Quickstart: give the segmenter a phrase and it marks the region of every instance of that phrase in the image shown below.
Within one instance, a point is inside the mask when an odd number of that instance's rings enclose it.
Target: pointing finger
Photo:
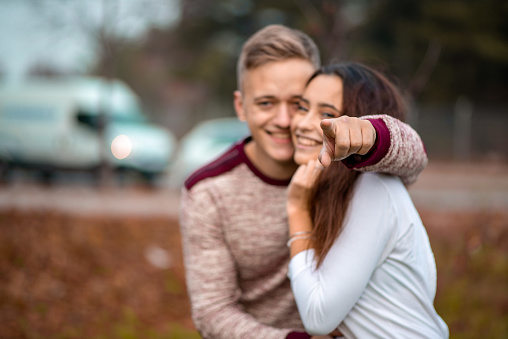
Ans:
[[[323,131],[323,146],[321,150],[318,158],[321,163],[324,167],[328,167],[331,163],[332,159],[334,158],[335,146],[335,138],[336,132],[335,134],[336,125],[334,120],[330,119],[325,119],[321,121],[320,125]]]
[[[320,124],[321,128],[323,131],[324,137],[333,138],[335,138],[335,133],[336,125],[334,120],[332,119],[323,119]]]

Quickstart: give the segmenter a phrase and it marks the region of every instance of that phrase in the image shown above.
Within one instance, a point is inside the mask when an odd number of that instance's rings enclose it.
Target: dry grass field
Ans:
[[[190,319],[183,271],[180,239],[177,221],[171,218],[107,217],[94,217],[74,216],[53,212],[21,213],[14,210],[0,213],[0,338],[198,338]],[[508,213],[439,213],[422,211],[422,217],[428,230],[438,266],[438,291],[435,305],[450,328],[452,338],[506,338],[508,330]]]
[[[116,338],[120,339],[143,338],[165,339],[200,338],[192,324],[185,285],[178,222],[174,212],[177,202],[160,193],[145,191],[133,195],[126,191],[111,196],[120,201],[119,205],[106,205],[99,198],[84,191],[77,195],[60,188],[28,189],[26,196],[21,196],[19,188],[4,187],[0,191],[0,338],[93,338]],[[450,327],[451,338],[508,338],[508,209],[453,205],[453,208],[437,208],[430,203],[424,204],[428,192],[422,195],[418,208],[428,232],[435,255],[438,269],[438,288],[435,304],[438,311]],[[419,185],[428,188],[437,182],[424,177]],[[442,178],[435,188],[441,189],[451,181]],[[100,206],[108,206],[107,210],[116,213],[104,213]],[[72,204],[68,201],[73,195],[79,198]],[[155,213],[154,205],[160,204],[160,213]],[[40,208],[36,208],[35,198],[39,199]],[[52,209],[48,201],[55,203]],[[447,197],[439,195],[444,202]],[[450,178],[458,178],[450,173]]]

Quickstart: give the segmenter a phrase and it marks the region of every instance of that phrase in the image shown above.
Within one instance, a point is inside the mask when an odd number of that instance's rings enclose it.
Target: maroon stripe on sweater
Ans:
[[[290,182],[290,179],[286,180],[280,180],[271,178],[260,172],[248,158],[244,150],[245,144],[251,141],[251,136],[245,139],[236,143],[229,149],[215,160],[197,170],[188,177],[185,182],[185,187],[189,190],[199,182],[207,178],[215,177],[230,171],[240,164],[245,163],[256,176],[268,184],[276,186],[288,186]]]
[[[368,166],[376,164],[387,155],[391,144],[390,137],[390,133],[388,128],[385,123],[382,119],[366,119],[371,122],[377,134],[376,140],[374,145],[368,153],[362,156],[358,155],[352,155],[341,161],[350,169],[354,169]]]
[[[242,152],[242,155],[244,159],[244,161],[251,171],[260,179],[266,183],[271,185],[278,186],[287,186],[291,183],[291,178],[290,178],[286,180],[275,179],[267,176],[262,173],[250,160],[245,153],[246,152]]]
[[[194,172],[186,179],[185,183],[185,187],[189,190],[196,184],[202,180],[207,179],[205,178],[215,177],[231,170],[243,162],[240,153],[243,153],[243,141],[234,144],[233,146],[215,160],[200,168]]]

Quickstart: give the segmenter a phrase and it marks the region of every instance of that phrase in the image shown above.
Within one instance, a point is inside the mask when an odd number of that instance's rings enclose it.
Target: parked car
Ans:
[[[88,77],[52,79],[33,81],[13,87],[0,88],[0,162],[5,167],[19,166],[35,168],[47,173],[57,170],[95,170],[99,168],[104,157],[116,169],[124,169],[136,171],[148,177],[164,173],[167,169],[177,145],[174,135],[168,130],[149,122],[140,107],[139,100],[132,90],[125,84],[118,80],[106,81],[100,78]],[[99,126],[99,120],[103,111],[107,121],[102,135]]]
[[[225,151],[235,142],[244,138],[250,134],[247,124],[235,118],[218,118],[200,122],[181,139],[180,145],[174,161],[170,167],[169,183],[171,187],[181,187],[186,179],[192,172],[221,155]]]

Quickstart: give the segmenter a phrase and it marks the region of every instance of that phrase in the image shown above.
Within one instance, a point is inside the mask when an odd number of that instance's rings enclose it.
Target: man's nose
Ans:
[[[282,128],[289,128],[291,124],[292,113],[290,109],[289,105],[285,104],[281,105],[277,111],[274,121],[275,124]]]

